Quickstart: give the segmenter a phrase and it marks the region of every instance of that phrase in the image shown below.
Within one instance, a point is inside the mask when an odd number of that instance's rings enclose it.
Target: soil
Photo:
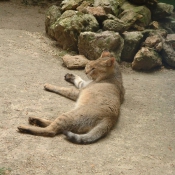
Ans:
[[[126,93],[124,103],[121,108],[121,112],[119,120],[116,126],[107,137],[91,145],[78,145],[68,142],[63,135],[59,135],[53,138],[49,138],[29,135],[17,132],[17,127],[21,124],[27,124],[28,116],[36,116],[51,119],[53,119],[63,112],[70,110],[73,106],[74,102],[58,95],[43,90],[43,85],[46,83],[65,86],[72,86],[64,81],[64,75],[68,72],[75,73],[85,78],[83,70],[68,70],[62,66],[61,58],[66,52],[57,47],[56,42],[48,38],[45,33],[44,18],[45,8],[21,5],[20,1],[10,1],[6,2],[4,1],[0,2],[0,88],[1,86],[0,96],[0,174],[23,175],[76,175],[80,174],[87,175],[160,175],[175,175],[175,71],[170,69],[163,68],[149,73],[133,71],[129,66],[121,65]]]

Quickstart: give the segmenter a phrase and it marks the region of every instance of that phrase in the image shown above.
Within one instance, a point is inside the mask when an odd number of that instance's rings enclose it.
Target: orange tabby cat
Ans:
[[[59,94],[76,101],[75,107],[70,111],[63,114],[59,116],[53,121],[38,118],[34,117],[29,117],[29,123],[32,125],[38,125],[36,126],[19,126],[18,129],[21,132],[37,135],[44,136],[54,136],[58,134],[62,133],[66,135],[68,140],[77,143],[82,143],[86,144],[94,142],[106,135],[112,128],[115,124],[117,120],[119,114],[120,106],[124,98],[124,90],[122,80],[122,76],[120,71],[119,66],[114,57],[113,58],[109,52],[103,52],[100,58],[93,61],[89,61],[85,68],[85,71],[88,77],[93,80],[87,82],[87,81],[82,80],[79,76],[71,74],[65,74],[65,80],[74,84],[77,88],[70,88],[54,86],[49,84],[45,84],[45,89]]]

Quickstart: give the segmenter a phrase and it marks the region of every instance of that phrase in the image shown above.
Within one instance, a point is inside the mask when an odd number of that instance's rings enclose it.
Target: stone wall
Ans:
[[[59,46],[66,50],[74,51],[86,57],[91,60],[93,59],[97,59],[103,50],[108,50],[115,56],[117,61],[127,61],[132,62],[133,69],[140,70],[149,70],[161,66],[164,62],[170,66],[175,67],[175,60],[172,55],[175,51],[174,45],[175,41],[174,37],[175,27],[175,21],[173,9],[174,9],[173,5],[157,2],[157,0],[114,0],[85,0],[87,1],[79,0],[63,0],[59,6],[52,6],[47,10],[45,23],[46,25],[46,33],[58,42]],[[172,40],[168,39],[171,35]],[[166,48],[172,48],[170,50]]]

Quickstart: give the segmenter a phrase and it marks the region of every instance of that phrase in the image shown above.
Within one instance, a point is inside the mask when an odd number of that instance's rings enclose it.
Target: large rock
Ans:
[[[53,36],[51,27],[61,15],[61,12],[59,7],[55,5],[54,5],[50,7],[46,13],[45,18],[45,27],[46,33],[49,33],[51,37],[52,36]]]
[[[98,21],[102,21],[107,18],[107,15],[103,7],[100,6],[96,7],[91,7],[87,6],[89,7],[83,8],[85,9],[81,11],[85,13],[91,14],[96,17],[96,18]]]
[[[135,32],[125,32],[123,33],[124,43],[124,47],[121,55],[121,59],[125,61],[133,61],[135,55],[140,48],[141,43],[143,39],[143,37],[142,33],[138,31],[133,31]]]
[[[168,16],[172,15],[173,13],[173,9],[174,9],[173,5],[168,4],[164,3],[159,3],[151,10],[152,12],[153,21],[154,20],[162,20],[162,19],[167,17]]]
[[[160,36],[161,35],[155,35],[147,37],[144,43],[142,44],[143,46],[151,48],[158,52],[160,52],[162,49],[163,45],[162,40]]]
[[[136,70],[150,70],[154,68],[159,67],[162,65],[162,60],[159,54],[152,49],[146,48],[147,47],[142,47],[141,50],[139,50],[135,56],[133,61],[132,64],[132,68]]]
[[[88,7],[92,6],[92,1],[88,0],[90,1],[83,1],[80,6],[79,6],[75,9],[80,12],[82,12]]]
[[[163,42],[163,47],[162,51],[163,61],[165,62],[170,66],[174,68],[175,68],[175,34],[171,34],[167,35],[167,36],[166,40],[162,38]]]
[[[115,31],[116,32],[122,33],[130,28],[131,25],[129,25],[121,20],[117,18],[112,18],[114,19],[108,19],[103,22],[103,30]]]
[[[60,18],[58,18],[56,22],[51,26],[54,34],[54,38],[57,40],[59,45],[64,49],[77,51],[77,47],[78,39],[79,34],[83,31],[96,31],[99,29],[99,25],[96,19],[93,15],[89,14],[85,14],[75,11],[71,10],[67,10],[62,14]]]
[[[118,16],[120,7],[126,0],[94,0],[94,7],[102,6],[108,15],[108,13],[110,13],[116,15],[114,16]]]
[[[175,17],[168,17],[160,21],[159,22],[159,23],[161,27],[162,28],[166,30],[168,32],[166,33],[173,34],[175,33]]]
[[[74,56],[66,54],[66,55],[62,57],[63,63],[68,69],[80,69],[85,67],[89,60],[85,57],[82,55],[76,55]]]
[[[167,34],[166,30],[162,29],[152,30],[154,29],[147,29],[143,31],[142,32],[142,33],[144,36],[146,38],[150,36],[159,35],[160,37],[163,36],[161,37],[166,37],[167,35]]]
[[[157,0],[127,0],[130,1],[132,3],[139,5],[153,5],[157,4]]]
[[[116,57],[117,61],[120,61],[120,58],[123,47],[124,42],[122,37],[118,34],[120,33],[109,31],[105,31],[100,33],[88,32],[82,32],[79,37],[78,41],[78,45],[79,53],[83,55],[85,55],[85,57],[91,60],[94,60],[100,57],[102,51],[107,50],[109,51]]]
[[[170,43],[174,50],[175,50],[175,34],[168,34],[166,38],[166,42]]]
[[[131,28],[138,30],[144,30],[144,28],[148,26],[151,21],[151,11],[145,6],[136,6],[131,4],[127,2],[125,2],[121,7],[122,12],[119,16],[120,19],[128,25],[130,25],[130,29]]]
[[[63,0],[61,4],[61,8],[63,11],[70,10],[76,10],[76,8],[84,1],[82,0]]]

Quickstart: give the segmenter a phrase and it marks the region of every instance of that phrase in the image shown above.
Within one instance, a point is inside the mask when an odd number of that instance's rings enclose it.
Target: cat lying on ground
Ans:
[[[36,126],[19,126],[18,128],[19,132],[22,132],[35,135],[52,137],[56,135],[62,133],[66,135],[68,140],[77,143],[81,143],[85,144],[92,143],[98,140],[106,135],[112,128],[116,123],[119,114],[120,106],[123,101],[124,97],[124,89],[122,81],[122,76],[120,71],[119,66],[114,57],[112,57],[110,53],[105,51],[99,59],[91,61],[87,64],[85,68],[85,72],[92,81],[85,81],[76,75],[70,74],[65,74],[65,80],[75,85],[76,89],[75,87],[70,88],[55,86],[48,84],[44,86],[45,90],[51,91],[76,101],[75,107],[70,111],[63,114],[59,116],[53,121],[48,120],[35,117],[29,117],[29,124]]]

